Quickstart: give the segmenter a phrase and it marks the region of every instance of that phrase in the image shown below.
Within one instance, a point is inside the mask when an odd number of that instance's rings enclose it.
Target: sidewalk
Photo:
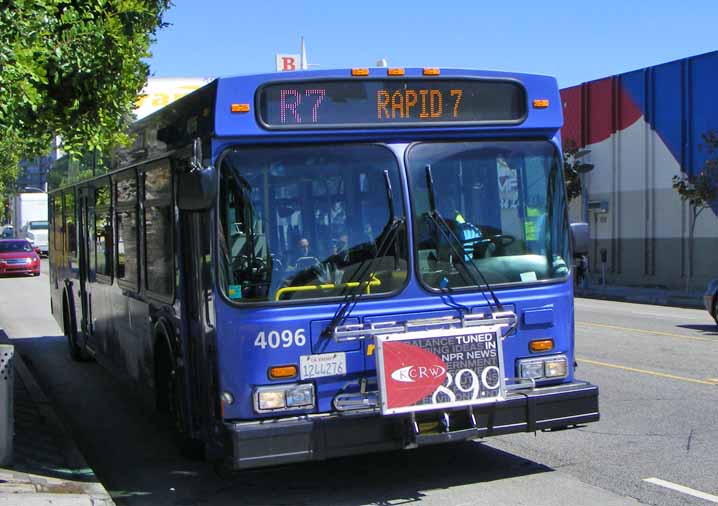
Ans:
[[[14,356],[14,407],[15,429],[13,459],[12,464],[5,468],[0,467],[0,506],[35,506],[46,505],[113,506],[114,502],[87,464],[69,433],[55,413],[51,404],[44,394],[17,350]],[[0,329],[0,342],[12,344],[11,340]]]
[[[593,284],[589,287],[585,288],[575,288],[575,296],[580,297],[660,305],[672,306],[690,308],[705,309],[703,303],[703,292],[684,291],[655,288],[634,287]]]

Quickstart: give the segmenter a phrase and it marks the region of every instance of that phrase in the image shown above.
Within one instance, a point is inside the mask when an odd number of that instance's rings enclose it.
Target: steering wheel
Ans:
[[[502,247],[506,247],[515,242],[516,238],[514,236],[507,234],[497,234],[486,237],[497,245]]]
[[[262,271],[266,271],[266,261],[258,256],[253,259],[246,255],[239,255],[232,261],[232,269],[234,272],[236,277],[239,278],[243,275],[255,276],[258,273]]]

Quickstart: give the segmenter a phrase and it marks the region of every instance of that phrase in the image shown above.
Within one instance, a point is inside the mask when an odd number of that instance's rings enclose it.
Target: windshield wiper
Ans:
[[[437,229],[442,235],[449,245],[454,255],[460,258],[465,266],[471,265],[481,281],[471,274],[468,268],[465,272],[473,277],[470,281],[478,287],[489,305],[491,305],[491,301],[487,297],[481,282],[486,288],[490,294],[498,311],[503,311],[503,307],[498,298],[485,277],[474,261],[464,250],[464,245],[462,240],[458,238],[436,207],[436,203],[431,166],[427,164],[425,170],[430,209],[427,215]]]
[[[362,289],[362,285],[369,282],[369,276],[373,275],[372,268],[376,259],[385,255],[394,242],[395,238],[397,232],[406,219],[396,217],[395,212],[392,189],[388,170],[384,170],[384,179],[390,216],[389,220],[385,226],[380,244],[378,245],[372,258],[362,260],[359,266],[355,271],[348,282],[358,281],[357,285],[349,289],[340,305],[337,309],[332,319],[322,333],[324,337],[331,337],[335,328],[341,325],[345,322],[363,294]]]

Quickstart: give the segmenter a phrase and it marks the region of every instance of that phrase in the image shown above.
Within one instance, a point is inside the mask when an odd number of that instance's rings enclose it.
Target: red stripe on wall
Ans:
[[[581,148],[589,144],[594,144],[607,139],[615,132],[614,125],[622,130],[633,124],[641,117],[642,113],[626,91],[617,86],[618,93],[613,92],[614,81],[619,78],[611,77],[560,90],[564,114],[564,126],[562,130],[564,145],[572,143]]]

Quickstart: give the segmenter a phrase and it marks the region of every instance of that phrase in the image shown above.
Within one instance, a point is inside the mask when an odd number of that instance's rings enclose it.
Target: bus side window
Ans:
[[[95,250],[97,259],[96,262],[96,273],[102,275],[112,277],[113,239],[113,235],[110,203],[110,185],[108,181],[95,189]]]
[[[165,160],[144,172],[144,193],[145,205],[144,220],[146,289],[159,295],[172,296],[175,278],[174,273],[172,230],[172,219],[170,167],[169,162]]]
[[[65,244],[66,248],[65,250],[70,257],[75,258],[77,255],[77,238],[75,216],[75,199],[74,190],[64,193],[64,218]]]
[[[53,196],[53,220],[54,242],[54,248],[58,254],[63,252],[64,236],[64,222],[63,213],[62,194],[57,194]]]
[[[116,213],[117,257],[116,276],[118,280],[127,284],[131,288],[136,290],[138,286],[138,258],[137,235],[137,182],[134,171],[130,171],[131,176],[116,181],[115,186],[117,209]]]

